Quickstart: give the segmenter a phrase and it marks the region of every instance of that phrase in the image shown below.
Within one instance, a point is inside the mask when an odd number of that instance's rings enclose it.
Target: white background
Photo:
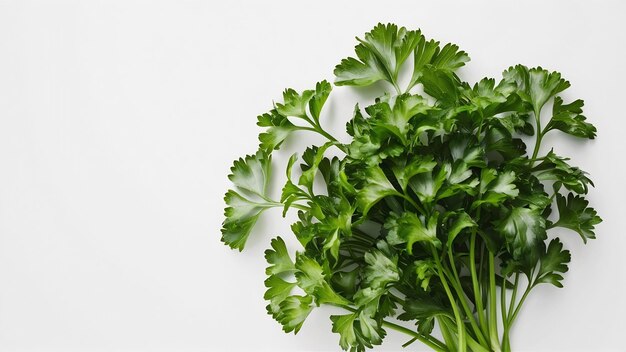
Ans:
[[[334,65],[353,52],[354,39],[381,21],[422,29],[427,37],[455,42],[473,58],[460,74],[471,83],[486,75],[498,77],[507,66],[519,63],[559,70],[572,84],[565,99],[585,98],[587,116],[598,128],[598,139],[588,142],[562,136],[544,140],[590,173],[597,186],[588,197],[605,220],[597,229],[598,239],[584,246],[576,233],[560,232],[574,256],[562,290],[546,286],[533,291],[514,330],[513,343],[516,351],[624,351],[625,310],[624,156],[626,152],[626,127],[624,83],[626,79],[626,3],[617,1],[318,1],[280,1],[116,1],[0,1],[0,351],[337,351],[338,337],[330,332],[329,310],[314,311],[297,336],[287,335],[265,312],[262,253],[273,235],[289,236],[287,222],[276,212],[267,213],[243,253],[232,251],[219,242],[227,172],[234,158],[256,151],[256,116],[268,110],[284,88],[309,89],[320,79],[331,79]],[[375,96],[372,92],[355,93],[352,88],[336,88],[323,118],[325,125],[345,141],[344,125],[356,100],[364,101]],[[406,338],[391,331],[380,351],[397,351]],[[317,138],[290,142],[287,149],[300,150]],[[278,163],[286,159],[286,151],[275,158]],[[425,350],[415,343],[410,350]]]

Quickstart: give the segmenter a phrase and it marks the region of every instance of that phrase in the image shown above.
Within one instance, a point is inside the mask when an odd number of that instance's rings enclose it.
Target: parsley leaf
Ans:
[[[586,244],[587,239],[595,239],[595,225],[599,224],[603,220],[601,220],[594,208],[588,207],[589,202],[580,196],[569,193],[567,198],[557,193],[556,195],[559,214],[559,220],[550,227],[562,227],[570,229],[578,233]]]
[[[270,175],[271,157],[260,151],[255,155],[250,155],[236,161],[231,169],[230,179],[233,183],[236,190],[229,190],[224,198],[227,205],[225,212],[226,219],[223,223],[222,232],[222,241],[232,248],[243,250],[245,243],[261,213],[271,207],[280,206],[280,204],[270,200],[267,191]]]
[[[563,278],[561,274],[568,271],[567,264],[571,261],[571,256],[569,250],[563,250],[563,245],[558,238],[552,240],[548,246],[545,255],[542,256],[539,268],[539,272],[535,281],[535,284],[542,283],[550,283],[557,287],[563,287],[561,282]]]
[[[270,153],[274,150],[279,149],[282,144],[293,131],[313,131],[321,134],[325,136],[329,136],[327,132],[322,129],[319,119],[322,109],[332,90],[330,83],[325,80],[317,83],[315,90],[306,90],[301,93],[296,92],[294,89],[286,89],[283,93],[283,103],[275,103],[275,108],[268,113],[263,114],[258,117],[257,125],[261,127],[268,127],[268,129],[259,135],[260,149]],[[306,123],[304,126],[294,123],[297,119]],[[296,120],[292,120],[288,118],[295,118]]]
[[[596,135],[596,128],[591,124],[586,122],[586,117],[582,115],[582,108],[585,103],[581,100],[577,100],[569,104],[563,104],[563,101],[561,97],[554,98],[553,114],[552,118],[544,130],[548,131],[554,129],[560,130],[571,135],[583,138],[594,139]]]
[[[377,166],[371,167],[366,170],[364,176],[368,182],[366,185],[357,192],[357,203],[362,210],[363,214],[366,215],[371,207],[383,198],[392,195],[400,195],[400,194],[391,183],[380,167]]]
[[[526,208],[514,208],[509,211],[507,216],[500,222],[497,228],[504,237],[508,247],[515,259],[518,259],[524,256],[535,258],[538,249],[537,245],[546,239],[546,227],[545,220],[537,210]]]
[[[293,332],[297,334],[306,319],[312,310],[313,309],[311,296],[301,296],[296,295],[287,297],[280,303],[278,312],[276,314],[276,320],[280,322],[285,332]]]
[[[365,34],[364,39],[358,39],[360,43],[355,48],[358,59],[351,57],[343,60],[335,69],[336,85],[347,85],[366,86],[383,79],[395,85],[400,67],[412,52],[420,38],[419,32],[413,31],[408,31],[403,27],[399,27],[393,24],[378,24],[375,28]]]
[[[400,215],[391,213],[390,216],[384,226],[389,232],[386,238],[390,244],[401,244],[406,243],[407,250],[411,255],[413,252],[413,244],[417,242],[422,242],[431,243],[437,246],[441,246],[436,234],[438,216],[435,215],[426,221],[421,219],[413,213],[409,212],[405,212]]]

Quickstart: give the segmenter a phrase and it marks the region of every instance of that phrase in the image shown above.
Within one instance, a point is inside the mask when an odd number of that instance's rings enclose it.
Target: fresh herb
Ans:
[[[281,236],[274,239],[265,254],[268,263],[265,298],[268,302],[267,310],[287,331],[297,333],[314,307],[324,304],[345,308],[345,314],[331,316],[332,331],[339,334],[339,344],[344,350],[361,351],[381,343],[389,328],[407,334],[410,339],[405,346],[418,340],[436,351],[511,351],[511,328],[532,288],[545,283],[560,287],[571,256],[557,237],[548,241],[548,230],[559,226],[579,234],[584,241],[595,238],[594,227],[602,221],[584,198],[592,182],[584,172],[553,151],[540,155],[543,136],[557,130],[576,137],[594,139],[596,130],[582,114],[583,100],[566,103],[559,94],[571,85],[556,72],[519,65],[507,69],[500,80],[486,78],[473,85],[461,80],[455,71],[469,61],[469,56],[455,45],[428,40],[419,32],[380,23],[363,37],[355,48],[356,56],[345,59],[335,68],[335,86],[367,86],[383,81],[391,88],[364,109],[357,105],[346,129],[352,140],[342,144],[321,127],[321,112],[333,86],[327,81],[318,82],[315,89],[298,92],[287,88],[280,103],[257,119],[262,128],[259,152],[236,161],[229,177],[235,188],[227,192],[222,241],[231,247],[242,250],[259,216],[267,209],[275,207],[297,211],[299,220],[291,227],[302,248],[292,256]],[[287,164],[287,180],[278,201],[269,196],[271,154],[296,130],[319,133],[329,141],[321,146],[311,146],[303,152],[299,176],[292,170],[299,158],[294,154]],[[399,73],[405,64],[414,69],[406,87],[401,87]],[[529,151],[520,135],[534,136],[534,147]],[[318,180],[326,186],[321,193],[314,185]],[[334,147],[342,157],[326,156]],[[552,100],[552,116],[543,107]],[[432,334],[437,325],[442,341]],[[394,318],[408,322],[404,325],[394,323]],[[414,93],[420,87],[425,94]]]

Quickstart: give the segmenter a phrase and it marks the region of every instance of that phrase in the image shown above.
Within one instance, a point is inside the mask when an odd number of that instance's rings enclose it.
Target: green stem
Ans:
[[[402,93],[402,91],[399,86],[394,80],[392,83],[392,84],[394,87],[398,95],[401,95]]]
[[[540,116],[540,111],[535,110],[534,112],[536,123],[536,140],[533,153],[531,159],[530,165],[532,166],[532,165],[536,159],[537,155],[539,151],[544,132],[542,130]]]
[[[431,336],[430,338],[424,335],[419,334],[419,333],[397,324],[384,320],[383,319],[382,325],[396,331],[404,333],[413,337],[425,344],[431,348],[435,351],[442,352],[448,352],[448,349],[445,347],[444,343],[435,338]]]
[[[513,315],[508,317],[508,324],[510,327],[516,318],[525,300],[533,287],[533,286],[529,281],[529,283],[523,295],[515,309],[513,313]]]
[[[438,318],[438,322],[442,332],[442,334],[446,339],[451,349],[456,348],[456,344],[455,337],[453,333],[454,321],[449,316],[445,316],[447,317]],[[467,342],[468,346],[472,352],[490,352],[489,348],[482,345],[468,335],[467,338]]]
[[[503,352],[511,352],[510,340],[509,337],[508,330],[507,328],[503,337],[502,344],[502,348]]]
[[[338,140],[330,134],[323,129],[320,125],[313,122],[307,119],[312,126],[313,127],[298,127],[298,129],[313,132],[315,132],[323,136],[329,140],[329,141],[337,143],[333,145],[335,145],[335,146],[342,151],[342,152],[347,153],[347,149],[345,145],[338,142]]]
[[[486,348],[481,344],[476,341],[470,336],[468,336],[468,347],[469,345],[471,351],[474,352],[490,352],[488,348]]]
[[[328,139],[333,142],[337,142],[337,139],[321,128],[321,126],[317,125],[314,128],[316,132],[317,132]]]
[[[484,114],[482,110],[483,109],[479,109],[479,113],[481,118],[480,120],[480,124],[477,131],[476,136],[476,137],[480,139],[484,123]]]
[[[515,273],[515,282],[513,285],[513,294],[511,297],[511,301],[509,305],[509,309],[507,314],[502,314],[502,323],[504,326],[504,332],[502,335],[502,350],[505,352],[511,352],[511,340],[510,338],[511,326],[514,321],[510,320],[513,315],[513,308],[515,305],[517,297],[517,291],[519,284],[519,273]]]
[[[470,275],[471,275],[474,294],[475,304],[480,325],[484,336],[488,336],[488,330],[482,299],[482,292],[479,284],[479,280],[476,269],[476,248],[476,232],[475,228],[471,235],[470,242]]]
[[[447,252],[452,272],[451,278],[451,282],[456,291],[460,301],[463,309],[477,338],[481,344],[488,344],[480,329],[473,314],[468,305],[467,300],[460,281],[460,278],[456,269],[454,258],[452,251],[448,250]]]
[[[437,316],[436,318],[440,328],[443,337],[446,344],[451,351],[457,351],[457,341],[454,335],[451,330],[453,330],[454,323],[451,317],[441,316]]]
[[[460,310],[452,293],[449,287],[444,273],[439,255],[435,247],[431,245],[431,250],[435,259],[436,264],[439,272],[439,276],[445,291],[451,304],[456,320],[459,343],[459,352],[463,352],[467,351],[466,334],[464,324],[460,314]]]
[[[506,288],[507,280],[504,274],[502,280],[501,293],[501,297],[500,301],[501,305],[501,315],[503,326],[503,332],[502,347],[503,351],[507,351],[507,345],[508,337],[507,330],[508,332],[507,321],[507,317],[506,294]]]
[[[293,202],[290,206],[295,208],[298,209],[306,211],[310,211],[310,207],[309,207],[305,205],[294,203]]]
[[[518,289],[519,281],[520,276],[519,273],[515,273],[515,278],[513,291],[507,316],[507,320],[512,315],[514,306],[515,306],[516,302],[517,293]]]
[[[489,324],[490,336],[491,347],[494,352],[500,352],[501,350],[498,333],[497,324],[497,305],[495,274],[495,259],[494,254],[490,251],[488,251],[489,281]]]
[[[397,195],[409,202],[412,206],[416,208],[422,215],[426,216],[427,214],[426,210],[422,207],[409,196],[408,195],[403,193],[397,192]]]

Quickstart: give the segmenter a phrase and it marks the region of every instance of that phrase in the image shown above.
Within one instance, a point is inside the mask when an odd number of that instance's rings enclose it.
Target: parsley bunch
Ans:
[[[384,80],[390,89],[365,108],[357,105],[346,129],[352,140],[342,144],[322,128],[320,115],[333,86],[327,81],[318,82],[314,89],[297,92],[289,88],[271,111],[258,117],[258,125],[264,128],[257,153],[235,161],[229,176],[235,187],[225,195],[226,207],[221,240],[230,247],[242,250],[260,214],[272,207],[297,210],[299,220],[290,227],[302,247],[293,257],[281,237],[274,238],[265,254],[268,263],[265,296],[268,311],[287,331],[297,333],[314,307],[324,304],[345,308],[345,314],[331,316],[332,331],[339,334],[339,344],[345,350],[362,351],[382,342],[388,328],[399,331],[411,338],[405,346],[418,340],[436,351],[510,351],[510,330],[531,289],[545,283],[559,287],[571,256],[558,238],[548,240],[547,231],[556,227],[568,228],[586,240],[595,238],[594,226],[602,221],[584,197],[592,183],[586,173],[552,150],[545,155],[539,153],[543,136],[556,130],[576,137],[594,139],[596,130],[582,114],[583,100],[565,103],[559,94],[571,85],[559,73],[517,65],[504,71],[501,79],[485,78],[471,86],[454,73],[470,59],[458,46],[426,39],[419,30],[411,31],[392,24],[379,24],[363,37],[355,48],[356,56],[345,59],[335,68],[335,86],[366,86]],[[299,176],[294,176],[293,168],[299,160],[294,153],[286,168],[286,181],[279,201],[269,196],[271,156],[294,131],[308,131],[322,135],[329,140],[321,146],[311,146],[303,152]],[[401,88],[398,75],[404,64],[413,67],[408,86]],[[532,151],[528,150],[520,135],[535,136]],[[329,148],[337,148],[343,157],[327,157]],[[314,192],[316,180],[325,184],[324,192]],[[437,325],[442,341],[431,334]],[[542,109],[551,100],[552,112]],[[408,322],[403,325],[392,322],[392,318]]]

